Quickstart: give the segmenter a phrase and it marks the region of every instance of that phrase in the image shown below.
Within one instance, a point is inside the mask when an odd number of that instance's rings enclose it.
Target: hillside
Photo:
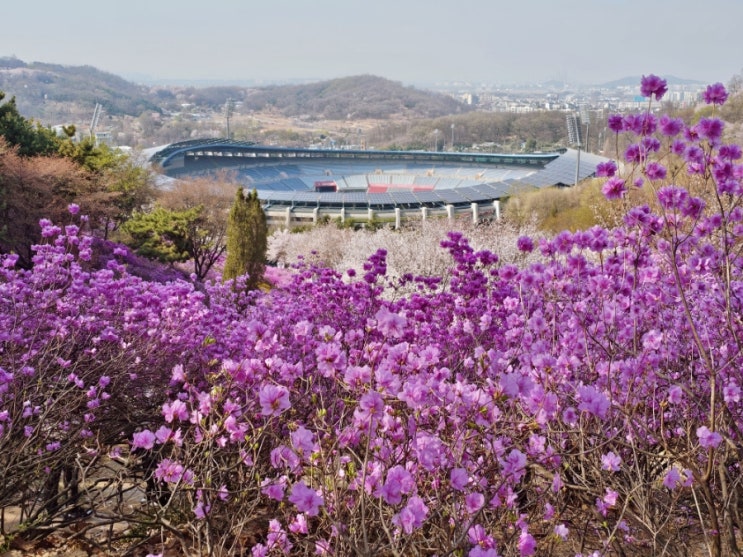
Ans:
[[[90,66],[67,66],[37,62],[26,63],[16,58],[2,57],[0,61],[0,90],[6,92],[7,96],[15,96],[19,111],[27,117],[42,119],[49,119],[57,114],[75,114],[79,112],[90,113],[97,102],[102,104],[107,114],[114,116],[137,116],[146,111],[159,111],[159,107],[151,97],[148,89],[129,82],[113,74],[107,73]]]
[[[237,101],[236,112],[260,112],[266,110],[289,117],[301,117],[312,120],[383,119],[402,116],[410,118],[431,118],[464,112],[468,108],[453,98],[441,94],[404,86],[400,83],[369,75],[355,76],[308,84],[272,86],[257,88],[234,86],[204,87],[153,87],[138,85],[90,66],[67,66],[37,62],[28,63],[13,57],[0,57],[0,89],[10,96],[15,96],[20,111],[24,116],[52,123],[90,114],[96,102],[102,103],[106,114],[113,117],[126,116],[137,117],[146,112],[180,111],[186,104],[202,111],[221,112],[228,98]]]
[[[249,91],[244,101],[246,108],[253,110],[262,110],[270,106],[288,116],[312,115],[318,118],[347,120],[372,118],[383,119],[395,115],[416,118],[433,118],[462,112],[466,110],[465,105],[446,95],[421,90],[379,77],[368,75],[362,75],[320,82],[311,84],[268,87]]]

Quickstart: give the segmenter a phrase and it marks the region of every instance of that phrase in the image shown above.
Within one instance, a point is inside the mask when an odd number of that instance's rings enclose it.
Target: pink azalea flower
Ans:
[[[174,420],[187,421],[189,417],[189,412],[186,403],[177,399],[175,400],[164,404],[162,410],[165,420],[169,423]]]
[[[484,495],[480,493],[470,493],[465,496],[465,510],[468,514],[472,515],[479,511],[483,507],[485,500]]]
[[[458,491],[463,491],[469,480],[469,476],[465,468],[453,468],[450,473],[450,481],[452,488]]]
[[[529,556],[534,555],[537,545],[536,541],[532,535],[527,532],[529,531],[523,530],[520,535],[518,545],[521,557],[525,557]]]
[[[375,316],[378,330],[386,337],[399,338],[405,334],[407,323],[407,319],[403,316],[390,312],[386,307],[382,307],[377,312]]]
[[[410,494],[415,488],[415,482],[411,474],[402,466],[396,465],[389,469],[385,483],[378,490],[377,496],[383,498],[388,504],[395,505],[400,503],[402,499],[402,494]]]
[[[415,530],[421,527],[427,516],[429,510],[421,498],[417,496],[413,496],[408,501],[405,507],[398,514],[393,517],[392,522],[406,534],[410,534]]]
[[[152,432],[148,430],[143,431],[134,433],[131,446],[132,450],[139,449],[151,450],[154,446],[156,439],[156,435]]]
[[[288,389],[281,385],[266,384],[262,387],[259,393],[259,402],[261,406],[261,413],[265,416],[271,416],[278,415],[290,407],[289,394]]]

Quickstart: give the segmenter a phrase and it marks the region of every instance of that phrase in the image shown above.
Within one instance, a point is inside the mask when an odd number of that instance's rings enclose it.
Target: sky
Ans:
[[[555,79],[578,84],[595,84],[631,76],[650,74],[724,83],[743,70],[743,0],[364,0],[127,0],[121,3],[104,0],[21,0],[6,4],[0,11],[0,57],[12,55],[26,62],[38,61],[72,66],[89,65],[134,81],[160,82],[189,81],[277,83],[296,80],[311,81],[370,74],[411,85],[456,82],[498,84],[537,83]]]

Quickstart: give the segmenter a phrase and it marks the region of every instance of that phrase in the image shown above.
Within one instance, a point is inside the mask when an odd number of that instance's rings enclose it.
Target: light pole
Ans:
[[[579,181],[580,159],[580,152],[582,144],[581,129],[581,122],[580,115],[573,113],[566,114],[566,122],[568,130],[568,140],[570,144],[576,147],[577,151],[577,157],[575,175],[575,186],[577,186]]]
[[[435,128],[434,133],[435,140],[434,147],[434,152],[437,152],[438,150],[438,138],[439,130]]]
[[[227,139],[231,139],[230,123],[230,119],[233,113],[234,107],[234,102],[231,97],[226,100],[224,109],[226,121],[226,125]]]
[[[452,152],[455,150],[454,145],[454,135],[455,125],[453,122],[451,125],[451,148]]]

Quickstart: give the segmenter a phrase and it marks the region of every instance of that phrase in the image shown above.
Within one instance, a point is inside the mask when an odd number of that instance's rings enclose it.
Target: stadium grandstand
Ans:
[[[205,139],[180,142],[155,150],[149,160],[166,176],[176,179],[191,176],[208,177],[227,170],[232,179],[258,192],[271,224],[287,226],[315,223],[324,217],[361,222],[372,220],[393,221],[398,228],[403,219],[440,215],[450,217],[468,212],[474,220],[500,217],[500,201],[520,190],[569,186],[594,175],[596,165],[606,158],[570,149],[549,153],[508,154],[447,152],[282,148],[226,139]]]

